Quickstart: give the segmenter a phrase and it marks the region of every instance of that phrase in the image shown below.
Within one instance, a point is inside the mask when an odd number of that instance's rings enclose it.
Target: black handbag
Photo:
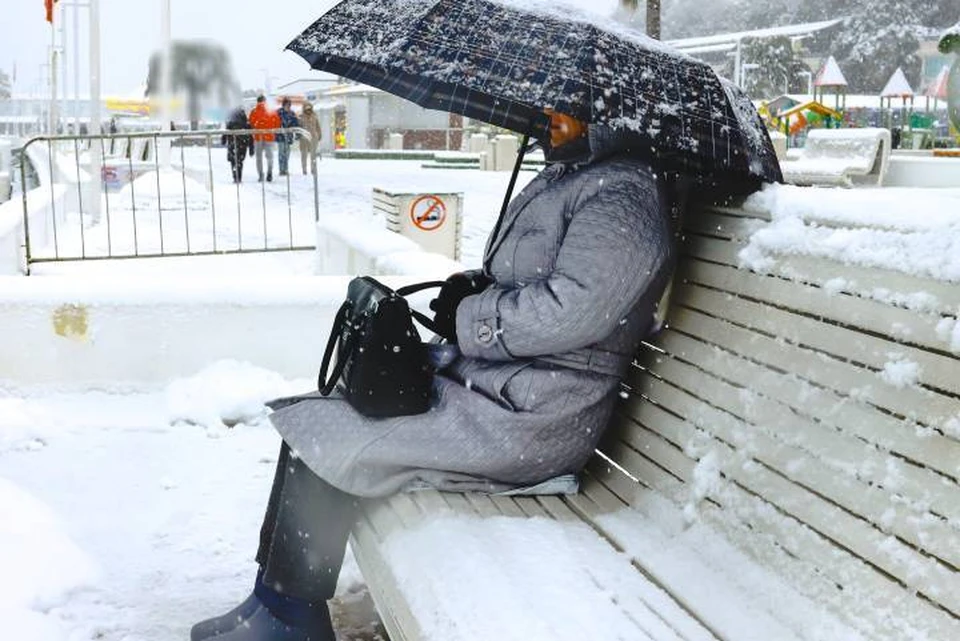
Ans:
[[[370,276],[353,278],[349,284],[346,299],[336,315],[317,378],[320,395],[327,396],[338,387],[345,399],[361,414],[371,417],[403,416],[423,413],[429,410],[433,372],[427,358],[427,349],[413,323],[413,318],[436,334],[434,323],[423,314],[410,308],[404,296],[429,288],[442,286],[444,281],[432,281],[405,286],[395,291]],[[328,371],[335,346],[337,351],[337,359],[328,377]]]

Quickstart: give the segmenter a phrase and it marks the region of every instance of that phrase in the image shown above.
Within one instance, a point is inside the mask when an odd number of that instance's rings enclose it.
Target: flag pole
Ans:
[[[101,133],[101,108],[100,83],[101,66],[100,43],[100,0],[90,0],[90,12],[89,16],[90,28],[90,78],[91,118],[89,128],[90,135],[97,136]],[[102,141],[93,139],[90,149],[90,190],[88,200],[88,210],[93,222],[98,222],[100,217],[102,182],[102,158],[103,152]]]
[[[161,131],[169,131],[172,118],[171,99],[172,56],[171,45],[171,13],[170,0],[161,0],[161,30],[162,42],[161,59],[162,63],[160,85],[159,116],[161,120]],[[170,138],[164,138],[159,141],[157,152],[159,165],[166,170],[170,168]]]

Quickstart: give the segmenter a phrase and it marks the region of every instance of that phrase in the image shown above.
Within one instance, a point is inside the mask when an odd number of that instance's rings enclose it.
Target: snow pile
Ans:
[[[879,377],[886,383],[899,389],[902,389],[916,384],[920,375],[920,368],[917,363],[906,359],[901,355],[897,354],[888,354],[891,360],[886,362],[879,373]]]
[[[945,317],[938,322],[936,329],[937,335],[943,340],[948,343],[950,351],[960,355],[960,310],[958,310],[958,318],[950,317]]]
[[[63,603],[72,591],[92,583],[97,575],[94,565],[77,547],[64,532],[61,524],[48,508],[28,493],[4,478],[0,478],[0,556],[0,562],[5,578],[0,583],[0,619],[3,623],[3,637],[20,641],[60,641],[65,638],[59,623],[43,612]]]
[[[947,420],[942,427],[943,432],[947,435],[960,439],[960,412],[956,416]]]
[[[184,209],[206,211],[210,208],[210,192],[198,181],[176,170],[168,169],[144,173],[129,184],[124,186],[116,195],[109,198],[110,206],[119,209],[129,209],[135,205],[136,209],[153,210],[176,210],[183,211]]]
[[[750,197],[745,206],[748,210],[769,212],[772,220],[770,224],[752,234],[747,246],[738,254],[743,267],[758,271],[768,271],[775,265],[777,257],[795,255],[831,259],[845,264],[887,269],[952,282],[960,282],[960,215],[960,191],[946,190],[942,195],[906,190],[830,190],[773,185]],[[923,220],[916,220],[908,212],[924,211]]]
[[[38,426],[44,422],[46,412],[22,399],[14,398],[0,398],[0,453],[11,450],[34,450],[41,449],[45,444]]]
[[[702,456],[693,470],[693,482],[690,487],[691,497],[684,507],[683,514],[689,524],[697,520],[697,510],[700,503],[707,497],[716,493],[720,486],[721,478],[721,469],[719,455],[715,450],[711,450]]]
[[[303,387],[289,383],[278,374],[246,363],[229,360],[215,362],[190,378],[174,380],[165,390],[168,422],[172,424],[182,423],[205,426],[212,435],[241,423],[256,424],[267,415],[266,401],[304,391]]]

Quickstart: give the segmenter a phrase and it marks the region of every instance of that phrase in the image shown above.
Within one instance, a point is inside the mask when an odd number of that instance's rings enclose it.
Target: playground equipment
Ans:
[[[814,100],[822,104],[826,102],[825,97],[828,92],[834,95],[834,109],[841,112],[846,106],[846,96],[848,83],[833,55],[829,57],[817,73],[814,82]]]
[[[947,96],[949,116],[955,133],[960,132],[960,59],[956,59],[952,65],[948,81]],[[945,54],[953,52],[960,54],[960,22],[943,35],[938,45],[939,51]]]
[[[901,122],[905,123],[909,120],[909,115],[913,110],[914,98],[915,94],[913,90],[910,86],[902,69],[898,67],[892,75],[881,92],[881,109],[885,109],[888,126],[892,126],[892,119],[894,107],[893,104],[894,99],[898,98],[902,101],[900,106],[901,112]]]
[[[810,127],[817,128],[834,128],[839,127],[842,120],[842,113],[815,100],[796,104],[776,113],[769,109],[769,122],[778,130],[789,136],[795,136]]]

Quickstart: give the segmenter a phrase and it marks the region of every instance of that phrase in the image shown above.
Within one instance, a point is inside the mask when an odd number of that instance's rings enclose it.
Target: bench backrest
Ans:
[[[823,160],[845,160],[849,171],[854,171],[859,174],[874,174],[881,173],[887,162],[891,146],[891,136],[889,130],[881,128],[864,128],[860,129],[814,129],[809,132],[803,150],[803,158]]]
[[[741,253],[754,233],[768,224],[768,214],[714,208],[689,217],[666,329],[641,354],[628,383],[629,392],[600,451],[636,480],[688,508],[801,591],[874,639],[960,639],[960,332],[960,288],[957,284],[881,269],[843,265],[823,258],[771,256],[767,262],[751,260],[755,272],[742,267]],[[592,465],[590,475],[621,475],[610,467]]]

